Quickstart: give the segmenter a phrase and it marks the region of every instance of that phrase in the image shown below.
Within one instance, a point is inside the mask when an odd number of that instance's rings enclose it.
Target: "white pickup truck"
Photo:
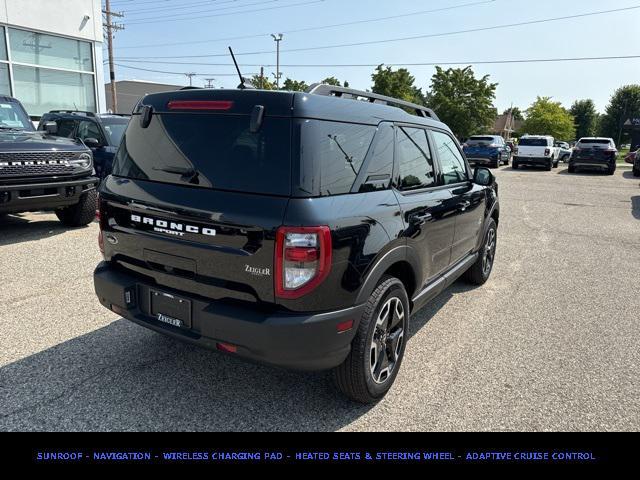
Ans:
[[[554,138],[550,136],[540,136],[526,135],[521,137],[515,152],[512,164],[513,169],[517,169],[521,166],[525,165],[530,166],[544,166],[548,172],[557,167],[560,160],[560,149],[556,147]]]

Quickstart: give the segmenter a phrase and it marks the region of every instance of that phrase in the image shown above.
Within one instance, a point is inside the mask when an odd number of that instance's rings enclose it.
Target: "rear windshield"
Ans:
[[[488,143],[493,143],[495,138],[491,137],[470,137],[466,143],[469,145],[474,145]]]
[[[548,146],[548,140],[543,138],[522,138],[519,143],[520,146],[534,146],[539,147],[544,146]]]
[[[604,145],[608,146],[610,144],[610,140],[606,139],[584,139],[586,140],[581,140],[579,143],[583,145]]]
[[[262,127],[258,133],[250,133],[250,115],[242,115],[165,113],[153,115],[150,125],[144,130],[140,125],[140,117],[136,115],[132,117],[117,154],[113,170],[115,176],[196,187],[282,196],[290,195],[290,170],[291,120],[285,118],[265,117]]]

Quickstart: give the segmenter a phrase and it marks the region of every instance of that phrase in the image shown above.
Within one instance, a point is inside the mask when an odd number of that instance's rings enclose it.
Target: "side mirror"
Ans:
[[[102,145],[100,143],[97,139],[90,137],[83,140],[86,146],[92,149],[98,148]]]
[[[58,131],[58,127],[56,122],[52,121],[51,121],[44,123],[44,129],[47,134],[52,135],[56,135]]]
[[[492,172],[487,168],[480,167],[475,169],[474,176],[474,183],[478,185],[485,186],[490,186],[494,184],[495,178]]]

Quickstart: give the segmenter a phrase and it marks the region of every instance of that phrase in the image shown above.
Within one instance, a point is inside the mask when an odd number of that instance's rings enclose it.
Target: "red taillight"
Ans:
[[[217,343],[216,348],[220,351],[227,353],[237,353],[237,346],[229,344],[223,343]]]
[[[229,110],[233,107],[234,103],[233,101],[218,101],[182,100],[174,100],[169,102],[167,106],[169,110],[188,110],[211,111],[220,111]]]
[[[551,154],[551,150],[549,149],[545,149],[545,156],[550,156]]]
[[[317,227],[282,227],[278,229],[276,237],[275,256],[275,293],[278,298],[295,299],[299,298],[310,292],[326,279],[330,271],[332,256],[332,244],[330,228],[325,226]]]

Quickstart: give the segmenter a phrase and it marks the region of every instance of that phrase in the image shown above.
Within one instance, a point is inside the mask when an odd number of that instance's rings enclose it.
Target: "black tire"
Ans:
[[[519,166],[514,160],[512,163],[512,169],[514,170],[518,170]]]
[[[575,173],[576,171],[576,170],[575,166],[569,165],[568,170],[569,173]]]
[[[636,177],[640,177],[640,169],[634,167],[633,170],[633,175]]]
[[[616,166],[615,165],[610,167],[607,170],[607,175],[611,176],[615,174],[616,170]]]
[[[493,268],[497,246],[497,225],[494,219],[491,218],[488,225],[479,254],[479,258],[465,273],[463,277],[468,282],[480,286],[485,284],[490,277]]]
[[[76,204],[71,206],[56,210],[55,213],[58,218],[65,226],[74,227],[78,227],[87,225],[93,221],[96,217],[97,199],[97,193],[95,189],[89,191],[84,193],[80,196],[80,201]]]
[[[500,159],[498,158],[491,166],[491,168],[496,169],[498,169],[500,167],[501,163]]]
[[[408,334],[409,316],[409,300],[404,286],[401,281],[393,277],[385,276],[371,296],[368,301],[353,342],[350,354],[344,362],[333,370],[334,381],[338,390],[351,399],[362,404],[369,404],[374,403],[382,399],[393,385],[403,359]],[[380,339],[381,330],[378,326],[379,320],[388,305],[392,323],[398,320],[395,330],[391,330]],[[389,374],[388,369],[384,378],[385,368],[377,373],[378,361],[381,369],[384,365],[385,358],[388,364],[391,355],[395,358]],[[400,303],[403,309],[402,319],[396,318],[397,314],[392,314],[391,309],[395,310]],[[376,353],[383,341],[386,346],[384,352],[385,357],[379,357]],[[376,354],[375,365],[371,365],[373,358]],[[388,337],[391,344],[385,343]],[[401,333],[397,328],[401,325]],[[378,375],[377,379],[373,376]]]
[[[553,167],[553,160],[550,160],[548,164],[548,165],[545,166],[545,170],[547,171],[551,171]]]

